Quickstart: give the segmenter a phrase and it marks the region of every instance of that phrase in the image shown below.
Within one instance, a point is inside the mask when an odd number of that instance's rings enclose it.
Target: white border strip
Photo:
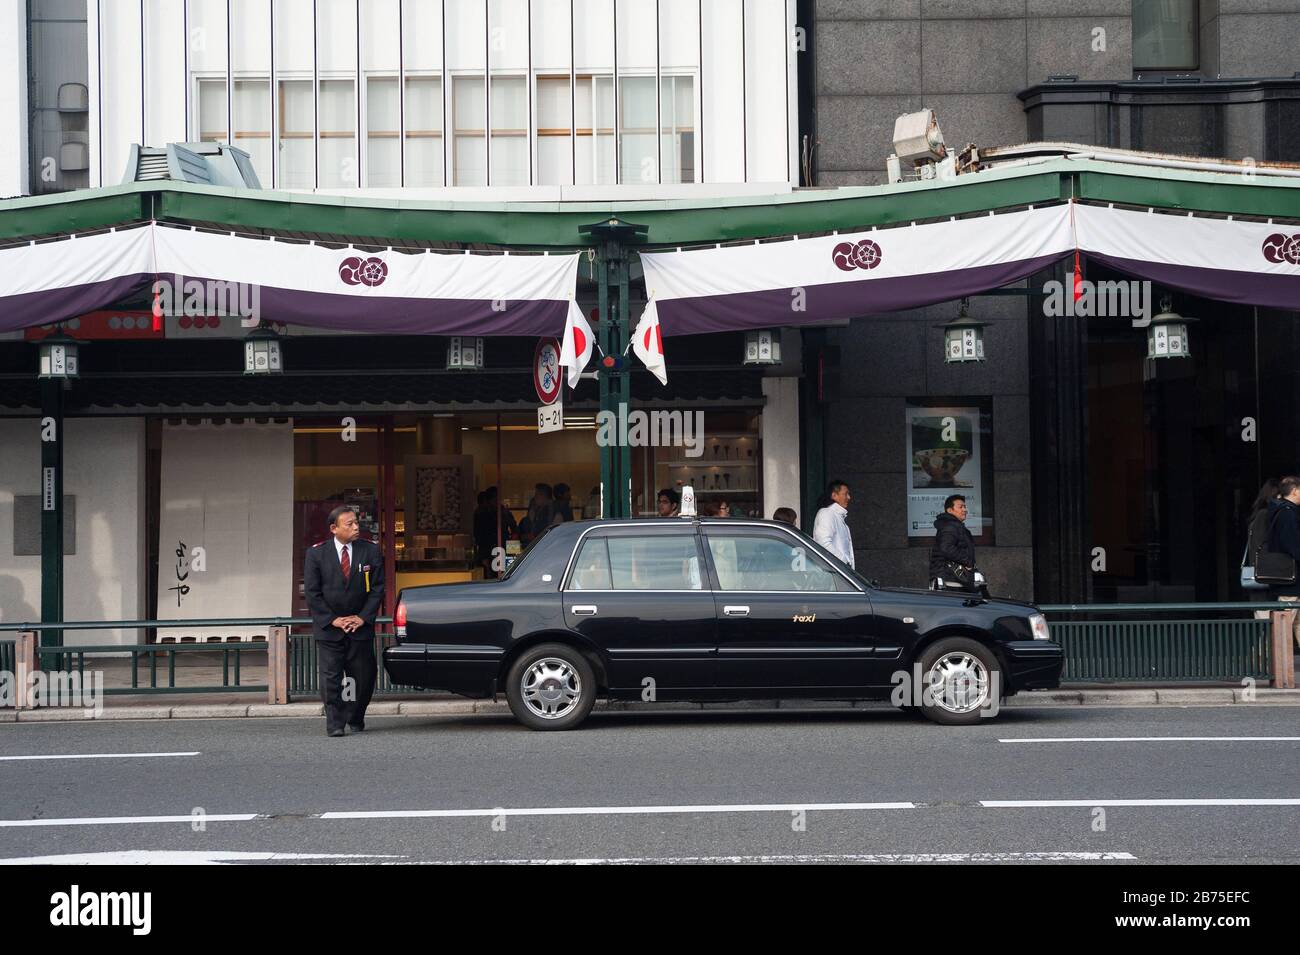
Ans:
[[[190,757],[202,755],[197,751],[187,752],[126,753],[68,754],[33,755],[0,756],[0,761],[29,761],[52,760],[89,759],[150,758],[171,757]]]
[[[998,743],[1079,743],[1102,742],[1284,742],[1300,742],[1300,736],[1156,736],[1154,737],[1073,737],[1051,738],[999,738]]]
[[[863,802],[859,803],[806,803],[772,804],[608,806],[598,807],[560,807],[412,810],[351,811],[327,812],[320,814],[319,818],[329,820],[387,818],[454,818],[511,816],[635,815],[689,814],[706,813],[746,813],[812,811],[849,811],[917,808],[913,802]]]
[[[1100,799],[1038,800],[981,800],[980,805],[986,808],[1056,808],[1073,807],[1077,808],[1106,807],[1203,807],[1226,806],[1300,806],[1300,798],[1194,798],[1190,799]]]

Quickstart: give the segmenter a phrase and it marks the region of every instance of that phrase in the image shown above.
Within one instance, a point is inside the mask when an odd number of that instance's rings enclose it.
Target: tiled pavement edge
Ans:
[[[1118,688],[1044,691],[1020,694],[1003,702],[1006,707],[1079,706],[1300,705],[1300,690],[1261,688],[1250,691],[1254,698],[1248,701],[1246,689],[1227,687],[1206,688]],[[79,707],[25,710],[0,709],[0,722],[46,722],[53,721],[271,717],[322,717],[322,704],[313,701],[274,705],[263,702],[239,703],[179,703],[163,705],[152,703],[105,706],[98,715]],[[599,701],[595,708],[616,711],[655,710],[722,710],[743,711],[876,708],[889,705],[878,701],[758,700],[705,703],[668,702],[650,703],[615,701]],[[369,705],[368,716],[438,716],[509,712],[505,701],[443,700],[380,700]]]

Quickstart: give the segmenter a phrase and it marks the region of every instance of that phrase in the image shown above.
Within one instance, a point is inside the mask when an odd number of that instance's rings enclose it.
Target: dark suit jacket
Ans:
[[[382,552],[374,542],[359,539],[353,540],[349,580],[345,582],[333,536],[306,550],[304,565],[304,589],[313,622],[313,636],[320,639],[341,640],[350,637],[373,639],[375,621],[383,604],[384,586],[384,560]],[[336,617],[359,615],[366,623],[349,635],[332,624]],[[366,568],[369,568],[369,591],[366,590]]]

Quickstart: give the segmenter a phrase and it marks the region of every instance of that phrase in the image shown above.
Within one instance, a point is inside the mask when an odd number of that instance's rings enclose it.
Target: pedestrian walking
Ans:
[[[965,497],[959,494],[947,496],[944,502],[944,510],[935,519],[936,537],[931,549],[929,572],[932,589],[943,589],[955,581],[965,590],[975,591],[975,550],[973,537],[964,523],[968,513]]]
[[[855,568],[853,547],[851,535],[847,522],[847,509],[851,499],[850,489],[846,482],[839,480],[833,480],[828,484],[826,496],[830,501],[820,509],[815,516],[813,537],[816,542],[828,550],[851,568]]]
[[[1290,602],[1300,601],[1300,577],[1297,573],[1297,563],[1300,559],[1300,477],[1288,476],[1279,481],[1278,497],[1268,503],[1267,548],[1256,552],[1255,569],[1256,578],[1270,585],[1270,596],[1277,601]],[[1293,619],[1293,638],[1300,649],[1300,612]]]
[[[304,590],[311,615],[318,660],[318,673],[328,736],[345,736],[345,725],[356,733],[365,730],[365,713],[371,698],[377,675],[374,623],[384,600],[384,557],[376,543],[360,539],[357,509],[343,504],[329,514],[330,537],[306,551],[304,566]],[[352,683],[345,687],[345,677]]]
[[[1255,556],[1267,542],[1269,517],[1269,504],[1278,498],[1279,482],[1271,477],[1262,486],[1247,515],[1246,521],[1248,530],[1247,539],[1242,559],[1240,581],[1248,600],[1256,601],[1270,601],[1274,599],[1269,593],[1268,585],[1255,581]],[[1256,617],[1268,618],[1268,611],[1256,611]]]

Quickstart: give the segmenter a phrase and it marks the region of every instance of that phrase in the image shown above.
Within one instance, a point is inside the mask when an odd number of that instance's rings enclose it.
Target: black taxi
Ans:
[[[598,697],[639,701],[769,699],[890,700],[945,724],[971,724],[996,713],[1000,699],[1023,690],[1058,687],[1063,665],[1062,647],[1050,640],[1046,619],[1030,604],[969,594],[881,587],[843,564],[804,533],[786,524],[762,520],[669,518],[589,521],[559,524],[541,534],[500,580],[414,587],[401,592],[395,617],[396,642],[383,655],[392,682],[483,698],[503,693],[519,722],[538,730],[571,729],[584,721]]]

